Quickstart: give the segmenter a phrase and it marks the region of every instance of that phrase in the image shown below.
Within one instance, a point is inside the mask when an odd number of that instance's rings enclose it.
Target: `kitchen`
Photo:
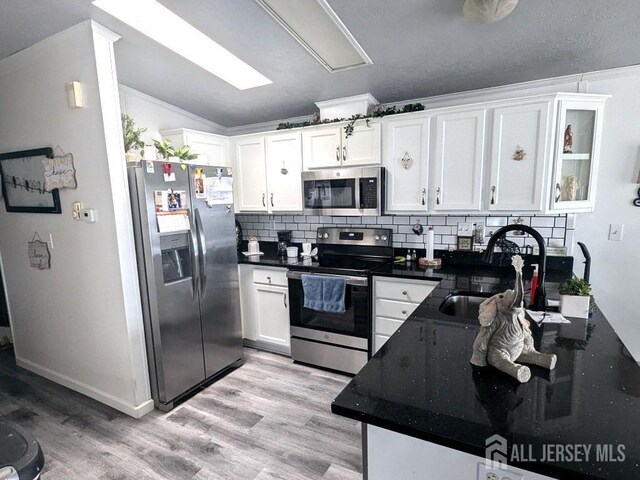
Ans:
[[[277,231],[291,231],[292,242],[301,249],[306,240],[327,256],[330,245],[317,241],[318,228],[390,229],[392,256],[405,256],[408,249],[424,258],[429,227],[433,227],[434,247],[445,267],[474,254],[459,251],[458,237],[470,237],[481,223],[485,226],[484,245],[498,228],[518,222],[540,231],[548,247],[547,288],[552,292],[558,252],[574,259],[571,269],[581,276],[583,256],[574,243],[584,241],[594,258],[591,275],[596,301],[629,350],[637,359],[638,337],[632,323],[638,308],[633,289],[637,260],[631,245],[638,224],[632,220],[637,174],[637,134],[630,126],[637,124],[637,73],[633,67],[610,69],[639,61],[628,60],[600,67],[596,64],[493,84],[479,81],[449,92],[477,89],[471,92],[437,96],[409,91],[393,98],[359,85],[335,90],[330,96],[314,93],[302,109],[264,112],[253,121],[232,120],[233,115],[251,117],[248,99],[227,117],[208,117],[233,127],[227,129],[185,111],[198,111],[198,104],[167,95],[162,102],[159,88],[148,90],[135,75],[130,39],[136,39],[159,56],[161,48],[106,16],[92,18],[123,36],[122,41],[95,23],[65,31],[1,62],[2,90],[13,94],[3,98],[3,111],[12,112],[12,123],[0,123],[5,153],[56,144],[74,154],[79,182],[77,190],[61,190],[63,215],[31,215],[1,212],[0,250],[19,365],[136,417],[152,406],[133,231],[117,124],[120,109],[148,130],[144,140],[171,138],[174,144],[209,145],[208,158],[220,158],[234,173],[234,207],[245,241],[254,235],[265,255],[249,261],[240,253],[239,275],[244,344],[286,354],[290,353],[289,310],[287,260],[277,256]],[[353,159],[364,167],[384,168],[384,194],[378,215],[351,216],[305,212],[302,178],[313,171],[346,171]],[[595,120],[592,164],[598,174],[580,180],[587,198],[567,207],[568,194],[554,202],[563,168],[559,161],[567,124],[563,115],[578,109],[575,102],[587,102]],[[425,109],[357,120],[348,138],[344,123],[311,125],[315,101],[358,96],[368,91],[386,107],[422,104]],[[24,263],[26,245],[36,230],[44,240],[53,234],[52,271],[30,271]],[[527,7],[521,3],[508,18],[495,24],[474,24],[462,17],[461,4],[455,7],[456,26],[481,35],[518,30]],[[403,322],[391,312],[376,316],[373,309],[405,303],[418,310],[425,297],[406,300],[385,297],[371,303],[370,317],[394,320],[374,332],[389,351],[395,350],[391,327]],[[72,80],[81,80],[88,108],[70,109],[56,89]],[[97,223],[74,222],[70,209],[75,200],[98,212]],[[403,276],[426,276],[416,282],[438,282],[441,278],[411,261]],[[275,33],[288,34],[256,4],[246,7]],[[510,233],[508,237],[530,255],[537,246],[530,238]],[[57,65],[32,96],[22,72],[37,79]],[[121,86],[113,90],[105,73],[115,61]],[[621,241],[609,240],[609,226],[625,224]],[[346,118],[362,110],[329,111],[328,118]],[[193,78],[184,79],[184,90],[193,90],[200,71],[194,71]],[[276,130],[278,123],[310,123],[304,127]],[[573,120],[573,144],[580,146],[579,122]],[[89,264],[103,273],[98,279],[83,271]],[[365,31],[350,17],[360,42]],[[52,115],[32,116],[44,104]],[[329,75],[354,75],[370,65],[349,71]],[[33,125],[27,133],[16,127],[16,122]],[[452,19],[454,7],[443,7],[446,18]],[[524,161],[512,158],[523,146]],[[465,290],[482,283],[469,278]],[[331,5],[342,17],[349,14],[337,5]],[[106,102],[119,96],[120,108]],[[91,329],[83,328],[85,318],[92,318]],[[536,78],[545,79],[517,85],[508,85]],[[523,179],[515,167],[528,169]],[[396,314],[411,316],[405,307]],[[254,95],[261,87],[243,92]],[[38,292],[36,302],[28,294]]]

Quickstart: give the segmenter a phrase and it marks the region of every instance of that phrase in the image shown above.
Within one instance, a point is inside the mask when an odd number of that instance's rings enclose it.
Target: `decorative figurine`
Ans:
[[[580,189],[580,183],[575,176],[568,176],[565,181],[565,190],[566,200],[571,201],[575,201],[577,197],[578,190]]]
[[[511,259],[516,272],[516,279],[515,290],[508,290],[490,297],[480,305],[479,319],[481,328],[473,344],[473,353],[470,361],[474,365],[483,367],[489,364],[515,378],[523,384],[531,378],[531,372],[528,367],[515,362],[527,363],[537,365],[550,370],[554,369],[557,361],[556,355],[537,352],[534,347],[533,340],[528,321],[524,318],[522,270],[524,262],[518,254]]]
[[[319,124],[321,120],[320,114],[318,112],[314,112],[313,116],[312,117],[311,123],[315,125],[315,124]]]
[[[573,135],[571,127],[572,127],[570,123],[566,128],[564,135],[564,144],[563,153],[572,153]]]

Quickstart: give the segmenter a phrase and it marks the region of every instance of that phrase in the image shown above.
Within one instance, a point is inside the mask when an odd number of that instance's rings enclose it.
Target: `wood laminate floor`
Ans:
[[[16,366],[12,351],[0,352],[0,416],[19,424],[36,436],[44,451],[46,460],[42,480],[79,479],[220,479],[247,480],[304,479],[343,480],[362,479],[360,423],[330,413],[330,403],[346,384],[348,377],[296,364],[290,358],[245,348],[245,364],[169,413],[153,412],[137,420]]]

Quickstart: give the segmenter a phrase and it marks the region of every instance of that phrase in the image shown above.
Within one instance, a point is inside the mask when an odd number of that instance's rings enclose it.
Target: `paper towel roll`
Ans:
[[[426,234],[425,246],[426,250],[426,259],[430,261],[434,259],[434,231],[432,227],[429,227]]]

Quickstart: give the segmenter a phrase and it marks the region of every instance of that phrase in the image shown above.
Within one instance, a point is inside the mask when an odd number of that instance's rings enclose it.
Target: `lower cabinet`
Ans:
[[[246,345],[283,354],[290,355],[289,295],[286,274],[286,269],[261,267],[245,264],[239,264],[240,278],[240,289],[243,333],[243,337]]]
[[[373,304],[372,308],[373,328],[373,336],[372,354],[375,354],[402,324],[407,319],[440,282],[411,279],[402,279],[387,277],[379,277],[373,276]]]

